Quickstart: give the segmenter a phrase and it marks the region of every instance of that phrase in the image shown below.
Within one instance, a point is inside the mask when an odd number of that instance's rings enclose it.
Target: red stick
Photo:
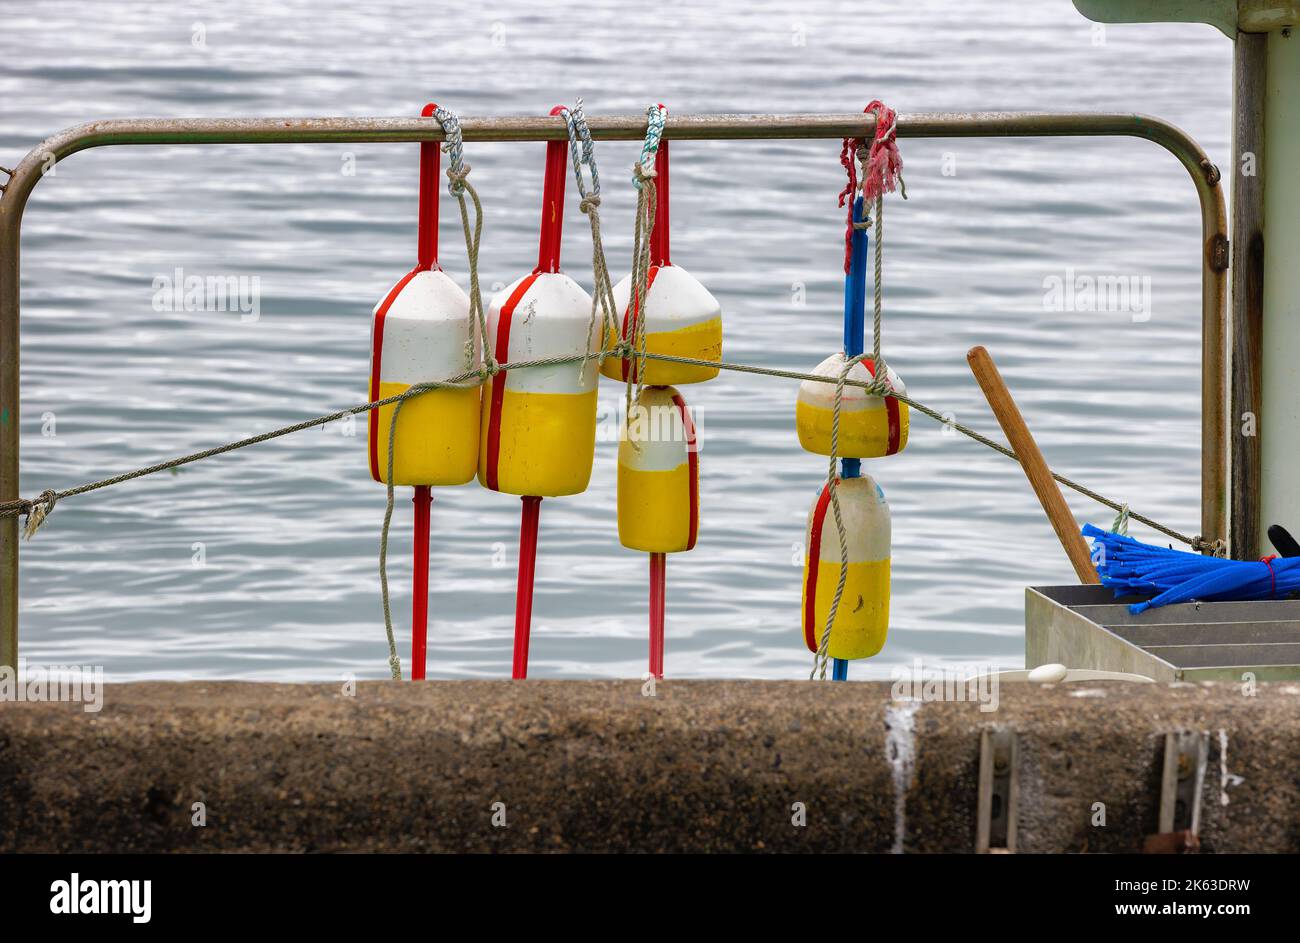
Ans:
[[[414,507],[412,630],[412,680],[424,680],[426,676],[429,566],[430,522],[431,490],[426,484],[414,487],[413,501]]]
[[[545,171],[543,202],[539,246],[539,258],[535,272],[558,272],[560,268],[560,254],[568,154],[568,139],[548,141]],[[565,106],[556,106],[549,114],[558,116]]]
[[[525,679],[527,675],[540,502],[541,496],[522,496],[519,568],[517,582],[515,635],[512,671],[512,679]],[[559,272],[565,189],[568,155],[568,137],[548,142],[546,159],[538,261],[535,273]],[[559,116],[565,106],[557,106],[550,111],[551,116]]]
[[[649,669],[651,675],[658,680],[664,677],[664,643],[665,639],[664,624],[666,585],[666,555],[661,552],[649,554],[650,583],[649,592],[650,626]]]
[[[412,620],[412,680],[424,680],[426,676],[431,492],[428,485],[417,485],[414,489]],[[440,169],[440,149],[437,142],[422,142],[420,156],[417,250],[417,271],[437,269],[438,229],[438,180]],[[432,117],[438,105],[429,102],[422,111],[422,117]]]
[[[516,680],[526,679],[527,675],[538,531],[539,511],[542,498],[538,496],[523,496],[520,537],[520,551],[517,586],[515,635],[513,659],[512,678]]]
[[[440,147],[437,141],[421,142],[419,180],[419,196],[417,250],[417,270],[437,269],[439,210],[438,190],[440,167]],[[431,102],[422,110],[422,117],[432,117],[438,105]]]
[[[661,140],[656,157],[656,199],[655,222],[651,235],[651,264],[658,266],[670,266],[670,232],[669,167],[668,140]]]

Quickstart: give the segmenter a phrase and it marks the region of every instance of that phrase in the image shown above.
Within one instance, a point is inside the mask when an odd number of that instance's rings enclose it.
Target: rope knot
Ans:
[[[593,213],[596,212],[601,204],[601,199],[599,194],[592,194],[581,198],[579,205],[580,211],[589,216]]]
[[[472,168],[467,164],[463,164],[461,168],[451,167],[446,171],[446,175],[450,181],[449,190],[453,195],[459,195],[464,193],[466,189],[466,180]]]
[[[1209,551],[1212,556],[1218,557],[1222,557],[1226,556],[1226,543],[1222,538],[1211,541],[1197,534],[1192,540],[1191,543],[1193,550],[1203,553]]]
[[[52,512],[58,499],[57,493],[53,490],[47,489],[31,502],[27,512],[27,518],[24,530],[24,540],[30,540],[44,523]]]
[[[639,162],[633,165],[634,176],[634,180],[639,190],[642,183],[657,177],[657,172],[652,163],[648,166]]]
[[[1123,536],[1128,536],[1128,525],[1130,517],[1130,510],[1128,502],[1123,502],[1111,527],[1111,532]]]

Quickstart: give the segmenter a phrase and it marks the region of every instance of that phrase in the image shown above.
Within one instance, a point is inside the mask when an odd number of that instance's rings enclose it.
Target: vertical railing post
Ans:
[[[1235,42],[1234,65],[1232,154],[1228,166],[1231,177],[1231,355],[1230,406],[1227,427],[1231,456],[1230,544],[1234,558],[1255,560],[1260,554],[1261,441],[1260,437],[1264,237],[1263,231],[1264,107],[1268,35],[1239,33]],[[1287,526],[1300,525],[1300,521],[1286,521]]]
[[[19,497],[20,339],[19,320],[19,229],[25,193],[14,187],[16,176],[10,180],[10,189],[0,199],[0,501],[12,501]],[[13,515],[0,518],[0,665],[18,669],[18,558],[19,518]]]

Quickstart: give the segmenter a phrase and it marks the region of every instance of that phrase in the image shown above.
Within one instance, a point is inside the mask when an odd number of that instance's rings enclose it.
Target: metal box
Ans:
[[[1300,679],[1300,600],[1185,603],[1148,610],[1134,617],[1126,605],[1144,597],[1116,601],[1112,591],[1102,586],[1072,585],[1026,588],[1026,668],[1053,663],[1079,668],[1135,673],[1160,681],[1241,681],[1247,671],[1260,681]]]

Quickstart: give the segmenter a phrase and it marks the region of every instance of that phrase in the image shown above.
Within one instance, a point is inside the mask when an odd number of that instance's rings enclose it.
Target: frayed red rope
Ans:
[[[873,140],[869,151],[863,184],[864,199],[871,202],[886,192],[894,192],[902,169],[902,162],[896,141],[896,112],[876,99],[867,106],[864,112],[875,112],[876,122]]]
[[[853,216],[856,191],[858,187],[856,168],[856,151],[862,144],[861,139],[853,138],[843,138],[840,161],[846,172],[848,181],[844,189],[840,192],[838,206],[843,207],[848,204],[846,220],[844,270],[848,274],[851,265],[852,239],[854,228],[854,220]]]
[[[878,100],[874,100],[864,109],[864,113],[875,113],[876,120],[872,143],[868,152],[864,178],[860,184],[865,201],[870,202],[886,192],[894,192],[902,170],[902,160],[896,141],[896,112]],[[846,221],[844,271],[849,272],[851,261],[854,222],[853,210],[859,184],[856,167],[856,153],[864,142],[857,138],[843,138],[840,159],[849,181],[839,195],[839,207],[847,206]]]

